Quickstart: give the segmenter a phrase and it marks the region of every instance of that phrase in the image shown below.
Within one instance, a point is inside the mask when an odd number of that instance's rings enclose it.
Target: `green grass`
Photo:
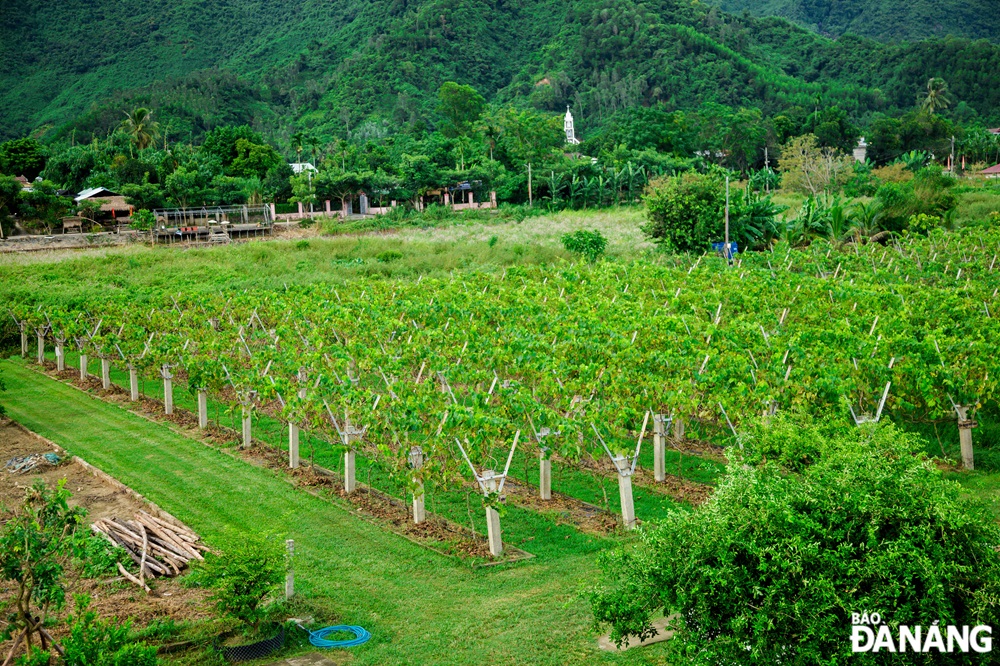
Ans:
[[[594,554],[601,544],[568,528],[542,530],[530,545],[537,558],[524,564],[498,569],[474,570],[452,559],[439,556],[353,516],[343,509],[296,489],[275,474],[232,457],[35,372],[19,360],[0,363],[8,389],[1,398],[10,416],[126,483],[190,525],[210,542],[229,530],[252,527],[297,540],[297,591],[315,607],[327,610],[316,622],[361,624],[374,632],[372,643],[351,652],[356,664],[423,663],[446,664],[633,664],[663,661],[663,646],[654,646],[616,656],[598,651],[586,603],[577,592],[595,576]],[[510,510],[504,520],[505,536],[515,543],[547,520],[531,512]]]

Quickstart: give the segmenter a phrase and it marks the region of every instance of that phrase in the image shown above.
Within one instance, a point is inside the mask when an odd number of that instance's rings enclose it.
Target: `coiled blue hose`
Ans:
[[[372,635],[363,627],[351,625],[338,625],[325,627],[316,631],[310,631],[301,625],[297,625],[302,629],[308,633],[310,642],[314,646],[320,648],[347,648],[359,646],[369,641]],[[329,640],[324,637],[341,632],[354,633],[355,639],[339,640]]]

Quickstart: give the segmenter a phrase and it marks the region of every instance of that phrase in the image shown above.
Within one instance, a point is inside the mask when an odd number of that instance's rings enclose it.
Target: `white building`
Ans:
[[[580,144],[580,140],[575,137],[574,120],[569,107],[567,107],[567,111],[564,120],[564,130],[566,134],[566,143],[570,145],[576,145]]]
[[[853,151],[853,156],[856,161],[863,164],[867,158],[867,145],[865,137],[860,137],[859,142]]]
[[[294,174],[299,174],[305,171],[308,172],[318,172],[318,169],[312,164],[307,162],[305,163],[290,163],[290,166]]]

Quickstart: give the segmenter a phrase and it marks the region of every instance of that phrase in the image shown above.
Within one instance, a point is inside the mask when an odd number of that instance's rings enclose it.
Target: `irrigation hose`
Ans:
[[[312,645],[319,648],[349,648],[359,646],[369,641],[372,635],[363,627],[351,625],[338,625],[325,627],[316,631],[312,631],[298,623],[298,626],[309,634],[309,640]],[[329,640],[324,637],[336,633],[353,633],[356,638],[344,640]]]

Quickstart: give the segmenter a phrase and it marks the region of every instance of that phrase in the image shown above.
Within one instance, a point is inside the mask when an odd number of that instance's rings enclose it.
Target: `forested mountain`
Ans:
[[[586,0],[570,3],[552,0],[68,0],[58,3],[30,1],[0,5],[0,139],[36,132],[45,141],[103,136],[121,121],[123,110],[142,105],[154,108],[164,139],[196,139],[207,130],[223,124],[251,123],[287,148],[292,134],[302,129],[325,141],[341,136],[378,136],[403,127],[434,127],[437,88],[448,79],[471,85],[491,100],[555,111],[572,104],[584,135],[624,109],[660,104],[684,110],[712,103],[761,109],[765,114],[835,104],[861,122],[877,112],[894,113],[910,108],[930,77],[940,76],[948,82],[959,119],[1000,120],[999,48],[986,42],[951,38],[888,46],[852,36],[833,41],[779,19],[732,15],[690,0]],[[994,18],[984,15],[977,24],[987,31]]]
[[[1000,40],[1000,18],[994,0],[707,0],[727,11],[738,12],[747,11],[757,16],[780,16],[825,35],[836,36],[848,33],[886,41],[911,40],[949,36]]]

